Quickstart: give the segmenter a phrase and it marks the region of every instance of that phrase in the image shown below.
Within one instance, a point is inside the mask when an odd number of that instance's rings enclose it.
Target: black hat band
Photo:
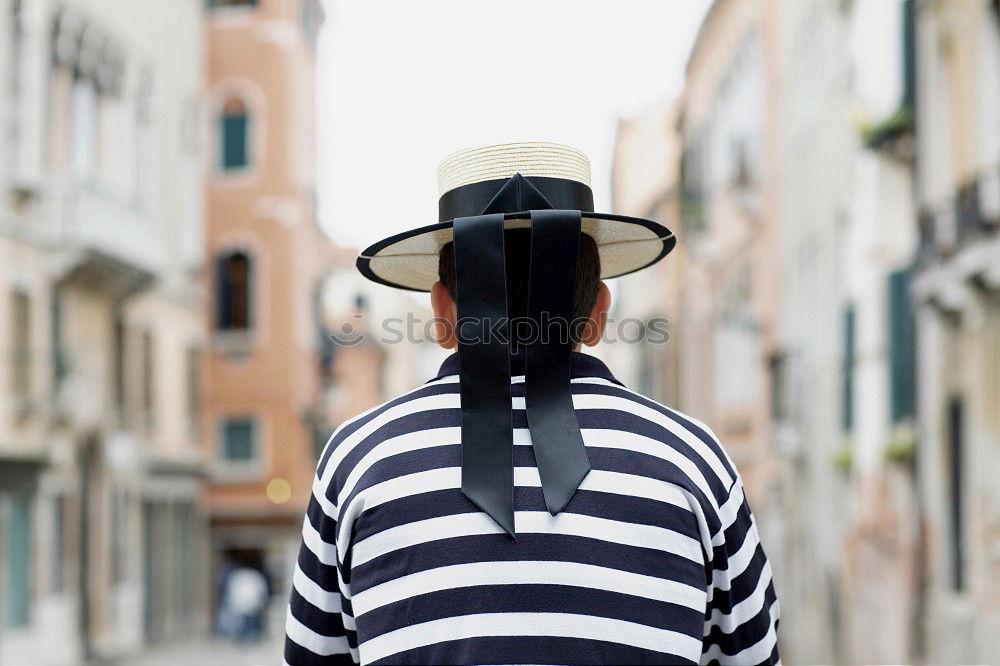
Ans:
[[[513,177],[476,182],[455,188],[442,195],[439,200],[439,221],[446,221],[461,217],[493,213],[508,213],[544,209],[578,210],[585,212],[595,212],[592,188],[581,182],[569,179],[549,177],[525,177],[517,173]]]

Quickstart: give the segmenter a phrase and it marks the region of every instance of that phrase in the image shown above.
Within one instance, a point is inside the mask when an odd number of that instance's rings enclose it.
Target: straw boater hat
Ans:
[[[553,143],[514,143],[462,151],[445,158],[438,169],[440,223],[397,234],[367,248],[357,260],[358,269],[369,279],[398,288],[428,292],[437,280],[441,247],[454,242],[459,380],[462,414],[461,441],[461,493],[515,537],[511,379],[512,362],[524,367],[525,412],[546,506],[553,516],[564,509],[591,468],[574,409],[570,384],[573,341],[546,335],[517,346],[505,339],[507,318],[505,238],[510,229],[531,235],[527,313],[529,320],[567,323],[573,319],[573,301],[580,234],[588,234],[597,244],[603,279],[630,273],[658,261],[674,247],[675,237],[663,225],[644,219],[594,212],[587,156],[572,148]],[[495,323],[502,322],[499,335],[492,335]]]
[[[595,239],[599,251],[602,279],[625,275],[655,263],[673,249],[677,239],[665,226],[649,220],[593,211],[590,162],[584,153],[566,145],[542,142],[520,142],[463,150],[445,157],[438,166],[439,222],[391,236],[368,247],[358,259],[357,266],[363,275],[378,283],[409,290],[429,291],[438,278],[438,255],[442,247],[453,240],[453,222],[455,217],[481,214],[493,197],[511,178],[518,174],[542,193],[555,208],[568,208],[581,210],[581,231]],[[504,212],[506,229],[530,227],[528,207]]]

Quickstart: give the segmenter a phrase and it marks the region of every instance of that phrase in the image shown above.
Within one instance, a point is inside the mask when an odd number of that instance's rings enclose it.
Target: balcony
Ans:
[[[986,233],[998,227],[998,220],[995,214],[988,214],[990,204],[986,202],[985,191],[981,183],[987,179],[983,178],[970,181],[960,188],[955,196],[955,212],[956,236],[959,244]]]
[[[0,449],[0,488],[11,491],[26,492],[32,492],[36,487],[40,476],[49,463],[46,455],[35,452],[17,452],[4,449]]]
[[[64,279],[86,283],[115,292],[130,292],[143,287],[165,267],[168,257],[163,226],[154,214],[127,200],[99,187],[63,181],[50,184],[39,210],[36,233],[63,251],[61,271]]]
[[[932,209],[924,207],[919,210],[917,219],[918,231],[918,239],[917,262],[921,266],[927,264],[936,254],[935,242],[936,236],[935,230],[936,218]]]
[[[959,186],[948,200],[938,207],[925,207],[919,212],[917,221],[919,237],[918,262],[925,266],[934,259],[949,256],[960,248],[982,239],[1000,230],[1000,168],[995,172],[987,171]]]

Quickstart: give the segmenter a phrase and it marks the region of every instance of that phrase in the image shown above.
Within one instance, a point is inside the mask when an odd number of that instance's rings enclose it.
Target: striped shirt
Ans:
[[[573,399],[592,469],[564,511],[553,518],[546,510],[525,417],[523,375],[512,378],[514,439],[516,542],[460,492],[461,422],[457,355],[449,356],[436,379],[339,427],[320,457],[295,572],[286,626],[285,664],[482,664],[779,663],[776,635],[779,610],[767,561],[735,467],[709,429],[701,423],[624,388],[598,359],[574,352],[572,363]]]

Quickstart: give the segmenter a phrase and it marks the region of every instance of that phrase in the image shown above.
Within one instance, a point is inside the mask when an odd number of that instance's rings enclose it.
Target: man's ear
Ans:
[[[457,320],[457,311],[456,306],[447,289],[441,282],[436,282],[433,286],[431,292],[431,302],[434,315],[434,334],[435,340],[443,349],[454,349],[457,345],[457,339],[455,333],[455,328]]]
[[[599,285],[598,291],[594,306],[589,316],[590,321],[584,326],[580,340],[581,344],[592,347],[599,343],[602,338],[607,322],[608,315],[611,304],[611,298],[610,291],[605,283],[602,281]]]

